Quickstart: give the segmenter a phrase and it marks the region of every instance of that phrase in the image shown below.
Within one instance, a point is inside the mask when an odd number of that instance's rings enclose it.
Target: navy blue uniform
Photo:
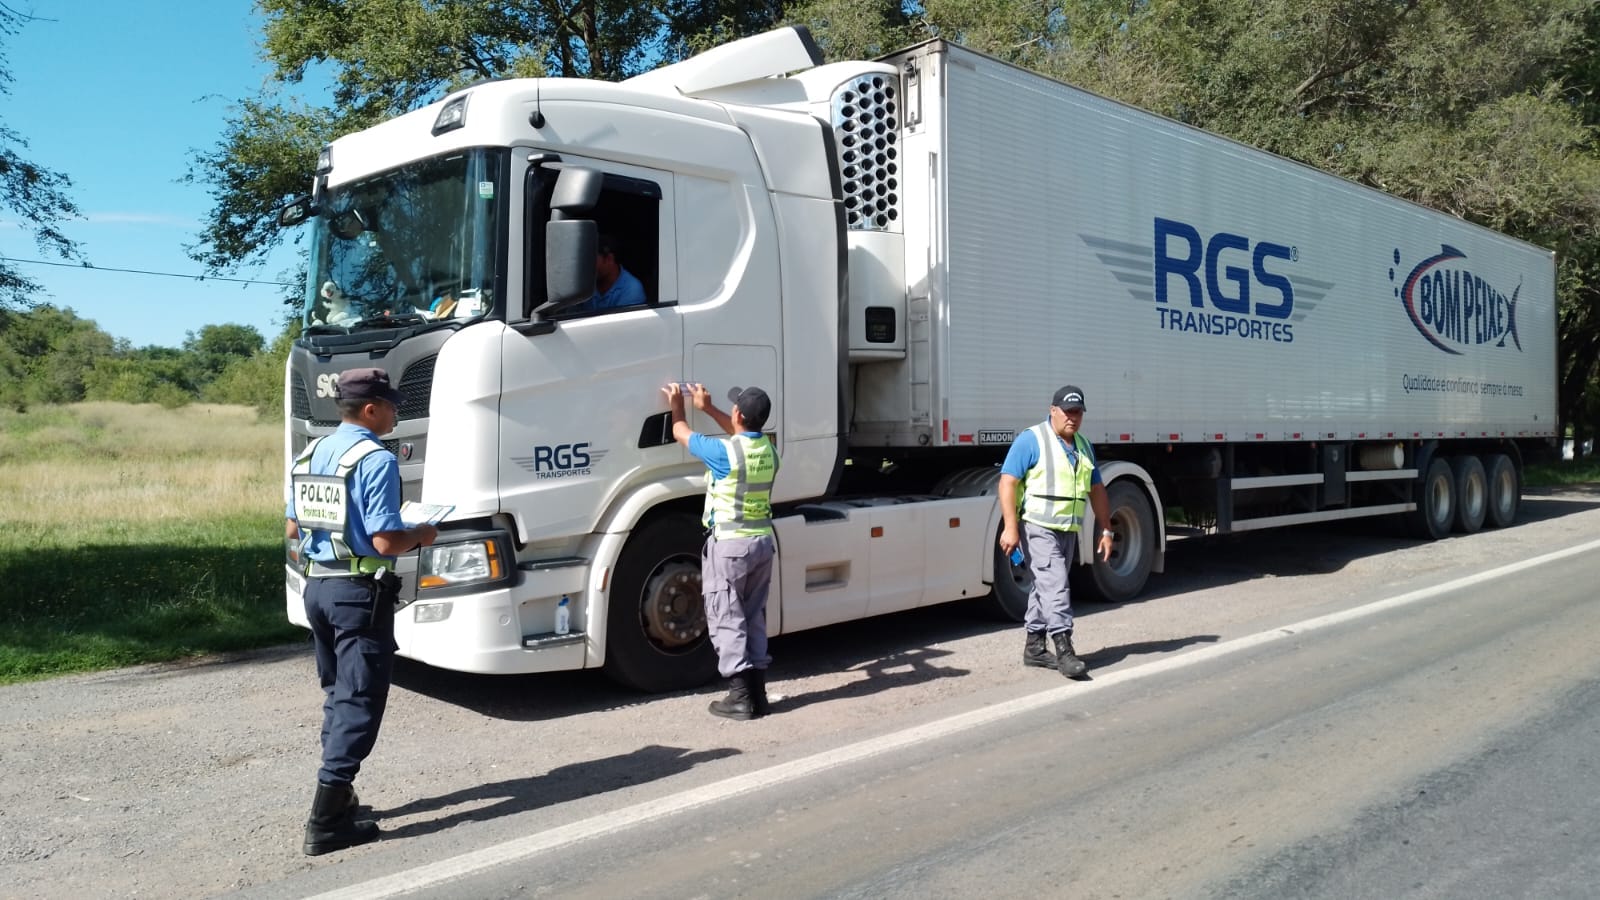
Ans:
[[[325,696],[319,783],[331,785],[350,785],[374,746],[386,708],[395,650],[394,620],[399,581],[393,575],[394,558],[379,557],[370,540],[373,533],[406,530],[399,514],[401,481],[396,457],[381,447],[363,457],[349,476],[348,520],[342,536],[364,573],[350,575],[351,560],[336,558],[334,537],[329,531],[311,530],[301,535],[310,564],[303,600],[314,639],[317,671]],[[317,444],[310,461],[311,475],[333,475],[343,454],[363,441],[377,442],[377,436],[364,427],[347,422]],[[373,570],[381,566],[387,574],[380,579]]]

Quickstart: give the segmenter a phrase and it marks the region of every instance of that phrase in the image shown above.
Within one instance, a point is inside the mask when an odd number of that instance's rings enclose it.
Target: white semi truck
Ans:
[[[712,676],[698,577],[704,468],[671,438],[663,385],[701,381],[718,396],[759,385],[775,400],[769,425],[784,462],[773,492],[778,553],[768,617],[774,635],[961,598],[988,598],[1002,614],[1021,617],[1029,576],[998,553],[997,468],[1013,435],[1044,419],[1054,389],[1079,384],[1112,505],[1113,556],[1075,571],[1080,590],[1117,601],[1134,597],[1164,564],[1168,522],[1213,534],[1365,516],[1404,518],[1426,539],[1511,523],[1518,512],[1523,459],[1555,438],[1555,266],[1551,252],[936,40],[877,61],[824,64],[804,30],[786,29],[736,42],[621,83],[539,78],[483,83],[325,147],[311,195],[286,208],[282,221],[314,220],[305,328],[286,366],[286,459],[338,423],[332,384],[346,367],[381,365],[408,397],[387,443],[399,457],[406,499],[454,506],[436,544],[400,561],[408,604],[396,625],[401,654],[439,667],[487,674],[599,667],[641,690],[671,690]],[[644,284],[647,303],[594,309],[597,240]],[[287,567],[287,614],[305,624],[293,548]],[[570,598],[572,630],[554,633],[557,604]]]

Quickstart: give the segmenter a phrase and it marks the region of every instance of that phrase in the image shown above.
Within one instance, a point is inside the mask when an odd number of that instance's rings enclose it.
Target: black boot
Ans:
[[[718,716],[738,720],[750,720],[754,715],[750,690],[750,682],[749,669],[734,674],[730,680],[730,691],[725,698],[711,702],[708,708],[711,713]]]
[[[379,838],[380,830],[376,822],[356,819],[356,797],[351,785],[332,785],[319,783],[314,799],[311,814],[306,825],[303,850],[306,855],[314,856],[366,843]]]
[[[1058,668],[1057,657],[1047,649],[1046,632],[1027,632],[1023,660],[1025,666],[1049,668],[1054,669]]]
[[[766,691],[766,670],[752,668],[746,672],[748,679],[748,687],[753,717],[765,716],[769,711],[768,697]]]
[[[1087,672],[1087,664],[1075,654],[1072,643],[1072,630],[1068,629],[1052,635],[1057,655],[1056,666],[1065,677],[1078,678]]]

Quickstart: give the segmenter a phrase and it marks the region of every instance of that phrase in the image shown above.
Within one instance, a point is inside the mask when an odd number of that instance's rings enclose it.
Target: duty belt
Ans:
[[[308,577],[320,578],[337,577],[363,577],[371,575],[385,568],[393,568],[393,562],[381,557],[353,557],[347,560],[339,560],[332,562],[325,562],[317,560],[309,560],[304,574]]]

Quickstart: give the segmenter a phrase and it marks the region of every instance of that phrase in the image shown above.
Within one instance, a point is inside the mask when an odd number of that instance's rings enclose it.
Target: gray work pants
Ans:
[[[1074,561],[1078,532],[1061,532],[1028,522],[1022,522],[1021,526],[1034,582],[1029,598],[1024,627],[1030,632],[1044,631],[1053,634],[1073,628],[1068,572]]]
[[[714,535],[707,537],[702,550],[702,580],[709,636],[718,656],[718,669],[723,678],[751,668],[765,670],[772,661],[767,652],[766,611],[775,547],[772,535],[754,537],[717,539]]]

